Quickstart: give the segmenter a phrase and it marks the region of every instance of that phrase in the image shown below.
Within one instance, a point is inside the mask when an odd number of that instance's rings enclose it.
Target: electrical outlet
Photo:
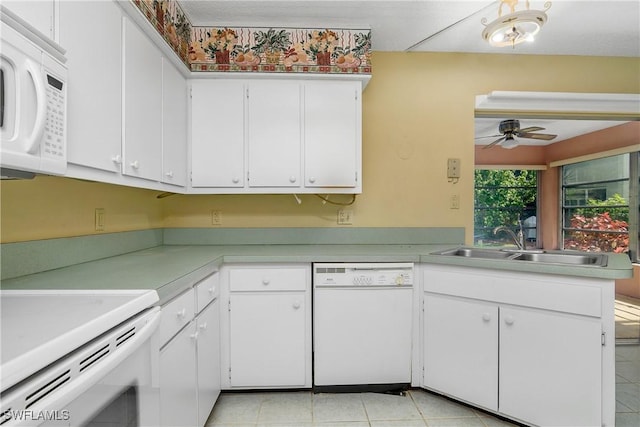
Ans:
[[[450,200],[450,209],[459,209],[460,207],[460,199],[458,194],[453,194],[455,195],[451,195]]]
[[[352,210],[340,209],[342,210],[338,210],[337,217],[337,224],[340,225],[352,225],[353,221],[353,212]]]
[[[447,177],[450,178],[460,178],[460,159],[454,158],[450,158],[448,159],[447,170]]]
[[[212,225],[222,225],[222,212],[218,210],[212,210],[211,213],[211,221]]]
[[[105,218],[106,214],[104,208],[95,208],[94,220],[95,230],[96,231],[104,231],[105,229]]]

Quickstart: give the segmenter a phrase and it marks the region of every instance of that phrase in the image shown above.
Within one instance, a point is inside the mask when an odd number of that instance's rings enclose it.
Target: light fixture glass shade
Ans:
[[[516,148],[514,147],[518,146],[518,141],[514,138],[511,136],[509,137],[508,137],[501,143],[502,148],[509,149]]]
[[[534,10],[525,10],[515,12],[501,17],[487,24],[485,18],[481,22],[486,25],[482,33],[483,39],[493,46],[499,47],[508,46],[513,46],[528,41],[532,41],[541,28],[547,22],[547,16],[544,11]]]

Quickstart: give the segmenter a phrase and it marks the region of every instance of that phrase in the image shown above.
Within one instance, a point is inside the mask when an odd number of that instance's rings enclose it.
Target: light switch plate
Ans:
[[[460,159],[454,158],[450,158],[448,159],[447,170],[447,177],[450,178],[460,178]]]

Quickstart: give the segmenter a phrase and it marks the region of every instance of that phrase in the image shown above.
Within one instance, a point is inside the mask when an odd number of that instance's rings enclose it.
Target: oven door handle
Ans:
[[[34,412],[50,410],[53,408],[63,408],[100,381],[111,371],[115,368],[128,357],[137,351],[146,341],[150,339],[160,324],[160,307],[155,307],[150,312],[148,321],[143,327],[139,329],[135,336],[119,347],[108,357],[101,363],[96,363],[94,367],[90,369],[84,374],[79,376],[63,387],[64,391],[50,395],[40,401],[36,408],[32,407]]]

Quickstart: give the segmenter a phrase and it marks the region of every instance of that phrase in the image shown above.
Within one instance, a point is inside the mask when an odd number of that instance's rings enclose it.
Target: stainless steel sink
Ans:
[[[519,253],[509,252],[492,249],[470,248],[458,248],[439,252],[435,252],[436,255],[455,256],[472,258],[495,259],[507,259],[516,255],[519,255]]]
[[[519,261],[526,261],[542,263],[547,263],[569,265],[591,266],[606,267],[607,263],[607,256],[603,254],[550,253],[522,253],[511,259]]]
[[[608,259],[606,254],[563,252],[549,252],[541,250],[533,250],[495,249],[477,248],[461,247],[433,253],[434,255],[438,255],[482,259],[503,260],[512,261],[564,265],[583,266],[606,267]]]

